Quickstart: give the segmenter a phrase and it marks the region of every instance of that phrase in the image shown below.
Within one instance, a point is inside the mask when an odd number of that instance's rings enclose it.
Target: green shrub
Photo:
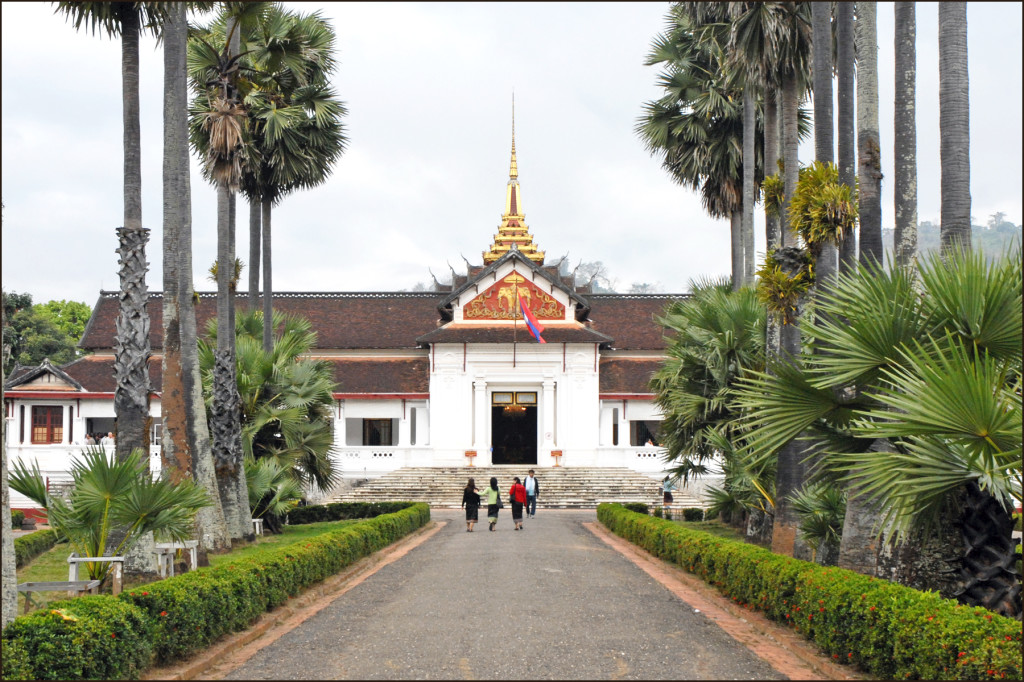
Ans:
[[[14,640],[0,639],[0,659],[2,659],[2,680],[32,680],[34,677],[28,651],[20,640]]]
[[[25,513],[20,510],[11,510],[12,524],[12,528],[16,529],[20,529],[25,518]]]
[[[53,547],[58,542],[58,536],[54,530],[39,530],[14,539],[14,542],[17,568],[21,568],[37,556]]]
[[[656,506],[658,507],[655,507],[653,512],[653,516],[657,518],[663,518],[664,516],[664,511],[662,507],[660,506]]]
[[[835,567],[825,567],[776,554],[760,547],[716,537],[655,518],[641,516],[613,503],[598,506],[598,519],[612,531],[657,556],[673,562],[695,574],[740,605],[760,610],[772,619],[789,625],[819,646],[836,661],[856,664],[877,678],[965,679],[1022,678],[1020,623],[980,608],[971,608],[929,592],[923,592]]]
[[[704,520],[704,510],[701,508],[685,508],[682,510],[683,516],[683,520],[689,522],[699,522]]]
[[[5,649],[4,677],[7,676],[7,647],[12,647],[20,657],[20,649],[27,655],[30,678],[55,680],[68,679],[136,679],[150,664],[153,651],[149,621],[141,610],[131,604],[106,596],[89,596],[53,602],[46,608],[15,619],[4,631]]]
[[[245,629],[263,613],[300,594],[303,589],[337,573],[355,561],[390,544],[430,521],[429,505],[404,503],[402,511],[378,516],[319,535],[304,542],[138,587],[119,597],[140,607],[154,623],[154,647],[157,664],[173,662],[201,650],[223,635]]]
[[[413,502],[341,502],[322,505],[315,505],[300,507],[290,511],[287,516],[288,524],[295,525],[329,521],[369,518],[373,518],[381,515],[394,513],[412,506]]]
[[[622,505],[627,509],[634,512],[647,515],[649,513],[649,509],[647,504],[638,502],[633,502]]]

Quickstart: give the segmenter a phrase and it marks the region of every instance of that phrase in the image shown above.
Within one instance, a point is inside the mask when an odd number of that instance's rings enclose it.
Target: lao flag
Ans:
[[[540,334],[545,330],[524,302],[520,294],[518,296],[520,309],[530,333],[536,338],[539,343],[547,343]]]

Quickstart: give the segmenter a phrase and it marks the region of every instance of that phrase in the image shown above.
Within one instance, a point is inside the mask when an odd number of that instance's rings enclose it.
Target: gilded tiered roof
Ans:
[[[533,238],[529,231],[522,208],[521,190],[519,185],[514,132],[514,109],[513,112],[512,143],[511,153],[510,176],[506,190],[506,205],[498,231],[490,248],[483,255],[485,266],[493,263],[510,250],[513,244],[526,256],[538,264],[543,264],[545,255],[543,251],[539,251],[533,243]]]

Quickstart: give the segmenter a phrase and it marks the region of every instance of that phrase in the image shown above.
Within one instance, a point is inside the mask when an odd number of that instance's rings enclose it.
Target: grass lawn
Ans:
[[[728,525],[717,519],[703,521],[691,522],[673,520],[673,522],[685,528],[705,532],[715,536],[737,541],[746,542],[747,540],[745,532],[741,529]]]
[[[363,519],[285,526],[281,535],[266,535],[259,537],[255,543],[249,543],[223,554],[209,555],[210,565],[217,566],[240,558],[253,556],[266,551],[279,549],[338,528],[356,523]],[[60,543],[38,556],[27,565],[17,571],[17,583],[32,582],[63,581],[68,580],[68,566],[67,559],[71,551],[70,546],[66,543]],[[67,598],[67,591],[33,593],[33,601],[41,608],[50,602],[61,600]],[[25,600],[24,594],[18,593],[18,615],[23,612]],[[125,589],[133,584],[130,578],[125,580]]]

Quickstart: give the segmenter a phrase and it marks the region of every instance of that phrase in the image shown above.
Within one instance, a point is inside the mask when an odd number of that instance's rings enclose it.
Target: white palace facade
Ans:
[[[660,414],[648,384],[663,355],[665,330],[655,321],[668,303],[684,295],[596,294],[545,262],[525,222],[513,139],[511,167],[502,222],[481,264],[430,292],[274,293],[274,309],[308,318],[319,336],[314,356],[331,362],[338,385],[334,394],[334,456],[345,478],[370,478],[406,466],[515,465],[625,467],[660,477],[665,467],[657,442]],[[67,365],[17,368],[5,385],[7,455],[13,460],[36,461],[51,481],[66,480],[70,461],[83,447],[86,433],[116,431],[114,407],[114,351],[118,303],[117,292],[101,292],[80,344],[90,354]],[[152,465],[159,468],[162,340],[162,295],[151,293],[147,309],[151,319]],[[215,293],[199,293],[197,328],[202,330],[215,314]],[[519,305],[542,327],[542,344],[532,335]],[[12,507],[28,503],[12,491]],[[247,306],[244,294],[237,298],[238,310]]]

